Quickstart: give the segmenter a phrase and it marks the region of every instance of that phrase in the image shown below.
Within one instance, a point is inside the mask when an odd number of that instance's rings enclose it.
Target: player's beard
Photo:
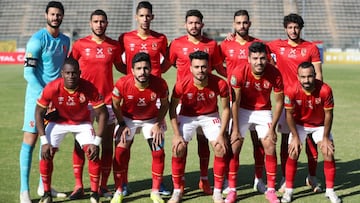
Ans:
[[[297,34],[295,38],[290,36],[291,35],[287,34],[288,38],[293,41],[298,41],[300,38],[300,34],[301,33]]]
[[[307,92],[311,92],[314,88],[315,87],[314,83],[306,82],[308,83],[303,83],[301,84],[304,90],[309,91]]]
[[[196,33],[192,33],[192,30],[192,29],[188,30],[190,29],[187,29],[187,33],[191,36],[195,38],[201,36],[201,30],[193,29],[193,30],[196,30]]]
[[[51,23],[52,21],[48,19],[47,18],[47,23],[50,27],[55,29],[59,28],[62,22],[62,20],[58,20],[58,24],[56,25],[52,25]]]
[[[248,36],[248,30],[239,30],[241,31],[236,31],[237,35],[241,36],[239,37],[244,37]]]
[[[144,77],[146,78],[143,80],[138,77],[135,77],[136,81],[143,85],[147,83],[148,83],[149,79],[148,77]]]
[[[103,37],[105,35],[106,29],[106,27],[101,33],[97,33],[92,27],[91,31],[92,29],[92,33],[98,37]]]

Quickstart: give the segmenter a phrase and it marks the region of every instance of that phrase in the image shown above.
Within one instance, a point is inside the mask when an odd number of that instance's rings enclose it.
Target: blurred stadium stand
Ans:
[[[237,0],[209,0],[205,1],[183,0],[166,1],[162,0],[150,0],[154,7],[155,18],[152,24],[152,29],[166,34],[169,40],[185,34],[184,25],[185,12],[190,9],[198,9],[203,13],[205,26],[203,31],[209,36],[218,40],[222,40],[225,34],[232,31],[233,14],[236,10],[245,9],[249,11],[252,23],[250,34],[265,40],[270,40],[278,38],[286,38],[282,24],[283,16],[291,12],[295,12],[303,16],[305,23],[303,31],[304,38],[308,40],[322,40],[325,48],[359,48],[360,44],[360,0],[321,0],[317,1],[307,0],[255,0],[251,1]],[[135,29],[134,14],[138,0],[66,0],[62,0],[65,10],[65,16],[61,30],[75,40],[90,33],[88,21],[91,12],[96,9],[104,9],[108,15],[109,24],[107,32],[108,36],[117,39],[121,33]],[[0,0],[0,40],[17,40],[17,48],[24,48],[29,37],[40,28],[45,26],[44,11],[48,1],[40,0]]]

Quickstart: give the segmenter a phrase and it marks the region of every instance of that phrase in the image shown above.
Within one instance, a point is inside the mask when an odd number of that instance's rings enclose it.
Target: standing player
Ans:
[[[107,188],[107,181],[111,171],[113,150],[113,134],[115,126],[115,116],[112,109],[113,72],[112,70],[113,64],[114,64],[118,71],[124,72],[122,65],[120,53],[120,45],[117,41],[110,38],[105,35],[108,22],[106,13],[102,10],[96,10],[90,14],[90,26],[92,33],[90,35],[80,39],[73,44],[72,51],[70,55],[80,63],[81,77],[93,83],[97,87],[99,91],[106,98],[104,99],[109,115],[109,119],[106,126],[102,143],[101,162],[101,170],[100,195],[111,199],[111,193]],[[73,153],[73,162],[74,174],[76,183],[74,191],[69,198],[72,199],[78,199],[82,197],[84,193],[82,179],[82,172],[85,159],[84,154],[77,142],[76,141]],[[90,109],[94,106],[90,103]]]
[[[151,61],[152,70],[151,74],[157,76],[161,76],[162,69],[168,69],[169,65],[165,59],[163,64],[160,59],[166,55],[167,45],[167,39],[165,35],[161,33],[156,32],[150,29],[151,22],[154,18],[154,14],[152,12],[152,4],[147,1],[142,1],[137,4],[135,19],[137,23],[137,29],[120,35],[119,40],[121,44],[123,50],[122,50],[125,54],[125,59],[127,67],[127,73],[130,74],[132,73],[132,57],[139,52],[144,52],[150,55]],[[164,66],[164,68],[161,67]]]
[[[139,52],[144,52],[150,55],[152,70],[151,74],[161,77],[162,72],[170,67],[168,60],[165,57],[162,64],[161,59],[166,56],[167,46],[167,39],[165,35],[161,33],[156,32],[150,29],[151,22],[154,18],[154,14],[152,12],[152,4],[147,1],[142,1],[137,4],[135,19],[137,23],[137,29],[123,34],[119,38],[120,44],[121,44],[123,53],[125,54],[125,58],[127,69],[126,68],[128,74],[132,74],[132,57]],[[169,195],[170,193],[162,183],[161,185],[160,193],[164,195]],[[129,193],[127,185],[128,181],[126,176],[125,178],[123,192],[125,196]]]
[[[86,153],[89,160],[89,173],[91,185],[90,203],[99,203],[98,189],[99,185],[100,167],[99,151],[98,147],[101,143],[102,137],[108,116],[103,100],[102,96],[94,85],[88,81],[80,78],[80,73],[79,64],[75,59],[69,58],[65,60],[61,73],[62,77],[49,83],[44,89],[41,96],[37,102],[35,117],[36,117],[36,126],[40,135],[41,149],[40,172],[44,187],[44,194],[38,203],[52,203],[51,188],[51,179],[53,168],[53,158],[61,143],[67,133],[73,133],[76,139],[79,143],[83,151]],[[58,113],[57,119],[48,123],[45,130],[44,119],[44,115],[50,103],[54,106]],[[91,123],[90,112],[88,109],[88,102],[92,103],[96,114],[99,120],[99,125],[97,134],[95,136],[93,127]]]
[[[213,75],[209,72],[209,54],[202,51],[196,51],[189,55],[191,63],[190,70],[192,75],[188,75],[176,84],[173,90],[169,112],[174,134],[172,142],[172,177],[174,186],[174,190],[171,198],[167,203],[177,203],[181,201],[183,194],[181,188],[183,184],[183,178],[185,174],[185,168],[187,153],[187,147],[188,143],[192,138],[195,131],[200,127],[204,133],[204,135],[210,142],[214,151],[214,182],[213,201],[216,203],[224,203],[221,192],[224,176],[226,164],[225,156],[228,147],[226,141],[226,132],[230,116],[229,101],[229,90],[226,81],[217,76]],[[218,95],[220,98],[222,113],[220,118],[218,108]],[[176,110],[179,103],[182,105],[178,116]]]
[[[288,87],[292,87],[297,79],[297,69],[299,64],[305,61],[313,63],[315,68],[317,79],[322,80],[322,70],[320,56],[318,49],[315,44],[304,40],[301,37],[301,31],[304,26],[304,22],[301,16],[297,14],[290,14],[286,16],[285,15],[283,23],[288,39],[284,40],[280,39],[269,42],[268,45],[272,53],[275,57],[276,66],[280,71],[283,77],[285,92]],[[314,192],[321,192],[321,188],[318,186],[316,175],[317,159],[318,155],[317,150],[317,146],[309,139],[307,139],[306,149],[308,160],[308,166],[309,174],[306,179],[306,183],[312,188]],[[285,112],[284,110],[279,122],[278,131],[282,134],[281,149],[281,165],[283,177],[279,191],[284,193],[285,181],[284,183],[285,171],[285,165],[288,154],[288,137],[290,132],[287,126],[285,118]]]
[[[284,96],[282,78],[280,72],[273,66],[267,63],[267,56],[266,45],[260,42],[253,42],[249,47],[248,64],[244,64],[241,68],[234,69],[230,81],[235,93],[234,102],[232,106],[233,124],[230,140],[234,156],[230,159],[229,174],[229,183],[230,191],[226,198],[226,202],[231,203],[236,202],[236,176],[239,166],[239,156],[247,129],[254,128],[257,132],[258,138],[261,142],[264,148],[265,154],[265,166],[267,177],[268,188],[265,194],[267,200],[271,203],[275,203],[279,201],[276,195],[275,187],[277,159],[276,154],[276,143],[277,139],[275,129],[283,107],[283,100]],[[274,91],[275,107],[273,116],[271,110],[271,95],[272,89]]]
[[[113,109],[119,124],[118,128],[115,133],[116,143],[115,153],[113,163],[113,169],[116,191],[110,203],[121,203],[124,195],[122,186],[125,179],[130,157],[130,150],[136,131],[141,128],[144,136],[150,146],[152,157],[152,189],[150,197],[154,203],[163,203],[164,201],[161,197],[159,191],[163,177],[165,153],[164,152],[164,118],[167,112],[169,106],[168,97],[168,87],[164,79],[160,77],[151,74],[151,60],[149,54],[140,52],[132,58],[132,73],[119,79],[116,83],[113,92]],[[156,106],[157,100],[160,100],[159,108]]]
[[[248,56],[249,58],[248,47],[254,42],[262,41],[249,35],[249,30],[251,26],[250,16],[246,10],[239,10],[234,13],[234,19],[233,26],[235,33],[229,39],[225,39],[220,45],[221,52],[226,64],[227,77],[229,84],[230,82],[231,75],[234,69],[242,67],[248,63]],[[251,128],[251,137],[253,145],[254,153],[255,167],[254,190],[261,193],[265,193],[266,187],[262,179],[264,163],[264,150],[258,137],[255,130]],[[223,191],[226,195],[228,192],[228,188]],[[268,59],[271,59],[270,53],[268,53]],[[239,160],[235,156],[235,158],[231,160]],[[236,173],[232,175],[236,178]],[[231,163],[231,165],[236,164],[238,163]]]
[[[181,81],[186,77],[191,74],[190,69],[191,63],[189,58],[189,54],[195,51],[203,51],[209,54],[208,69],[209,73],[214,67],[218,73],[225,77],[226,77],[226,72],[224,68],[219,48],[216,41],[208,38],[202,35],[202,29],[204,25],[202,13],[198,10],[187,10],[185,18],[185,28],[187,32],[187,35],[182,36],[172,41],[169,50],[169,60],[177,69],[177,81]],[[204,191],[205,194],[213,194],[208,180],[208,168],[210,152],[208,142],[200,128],[197,131],[198,149],[198,153],[200,161],[200,175],[199,188]]]
[[[286,163],[286,188],[281,201],[285,203],[292,201],[293,187],[294,180],[297,168],[297,160],[301,150],[301,146],[310,133],[313,142],[319,145],[324,159],[324,170],[326,186],[326,190],[325,197],[329,198],[332,203],[340,203],[341,200],[334,191],[334,183],[336,167],[335,166],[334,153],[335,149],[331,132],[333,116],[334,101],[331,88],[325,83],[317,79],[316,78],[316,73],[315,66],[309,62],[302,62],[298,68],[298,82],[287,89],[285,100],[286,115],[286,119],[291,132],[289,139],[289,156]]]
[[[37,140],[38,134],[35,124],[35,115],[36,99],[40,96],[41,92],[46,84],[60,76],[61,67],[68,53],[70,45],[70,39],[61,33],[59,29],[64,15],[64,8],[61,2],[52,1],[47,4],[45,12],[45,18],[47,22],[46,27],[35,33],[29,40],[26,47],[24,77],[27,83],[25,99],[24,122],[22,130],[24,131],[22,144],[20,152],[20,203],[31,203],[29,183],[29,177],[32,159],[32,153]],[[52,195],[57,196],[65,197],[66,195],[62,193],[57,193],[54,189]],[[39,184],[39,192],[43,193],[42,183]]]

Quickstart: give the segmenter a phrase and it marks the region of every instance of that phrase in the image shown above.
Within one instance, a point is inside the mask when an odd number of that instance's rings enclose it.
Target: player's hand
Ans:
[[[333,156],[335,151],[335,148],[333,143],[328,137],[324,137],[320,144],[320,148],[322,152],[328,156]]]
[[[49,144],[45,144],[41,146],[41,158],[44,160],[51,160],[53,155],[53,150],[51,145]]]
[[[276,145],[277,139],[277,135],[275,131],[276,130],[269,130],[267,133],[267,134],[264,139],[265,140],[270,139],[271,143],[275,145]]]
[[[120,140],[120,143],[125,144],[126,144],[126,137],[130,135],[130,128],[126,126],[122,127],[120,127],[118,131]]]
[[[235,34],[233,33],[228,33],[226,36],[225,41],[231,41],[235,39]]]
[[[299,156],[299,154],[302,148],[302,145],[300,140],[298,136],[293,136],[291,141],[288,147],[288,151],[289,155],[295,156]]]
[[[157,124],[156,124],[152,127],[151,131],[151,135],[153,139],[152,144],[152,150],[154,151],[155,149],[161,145],[164,139],[164,133],[161,129],[161,127]]]
[[[93,161],[97,159],[99,156],[99,146],[97,146],[93,144],[89,144],[87,151],[87,153],[89,160]]]
[[[227,138],[223,135],[219,135],[216,140],[215,146],[217,149],[217,145],[220,145],[220,154],[223,154],[224,155],[228,153],[230,148],[228,145],[228,143]]]
[[[172,143],[172,151],[176,156],[177,157],[183,157],[184,154],[186,149],[185,150],[186,146],[186,143],[182,136],[173,136]]]
[[[239,131],[232,131],[230,138],[230,143],[231,145],[237,141],[242,139],[242,138]]]

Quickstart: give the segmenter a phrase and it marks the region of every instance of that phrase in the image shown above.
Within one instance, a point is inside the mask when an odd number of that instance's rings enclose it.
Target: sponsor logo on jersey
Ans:
[[[197,101],[205,101],[205,98],[204,93],[198,93],[197,96]]]
[[[97,47],[96,59],[97,58],[105,58],[105,56],[103,52],[103,48],[99,47]]]
[[[139,98],[137,105],[138,106],[146,106],[147,105],[145,101],[145,98]]]
[[[296,49],[290,49],[290,51],[288,55],[289,58],[296,58]]]
[[[74,98],[75,97],[69,96],[68,95],[66,105],[69,106],[75,106],[76,104]]]
[[[247,58],[246,51],[245,49],[240,49],[239,52],[239,58],[242,59],[246,59]]]

